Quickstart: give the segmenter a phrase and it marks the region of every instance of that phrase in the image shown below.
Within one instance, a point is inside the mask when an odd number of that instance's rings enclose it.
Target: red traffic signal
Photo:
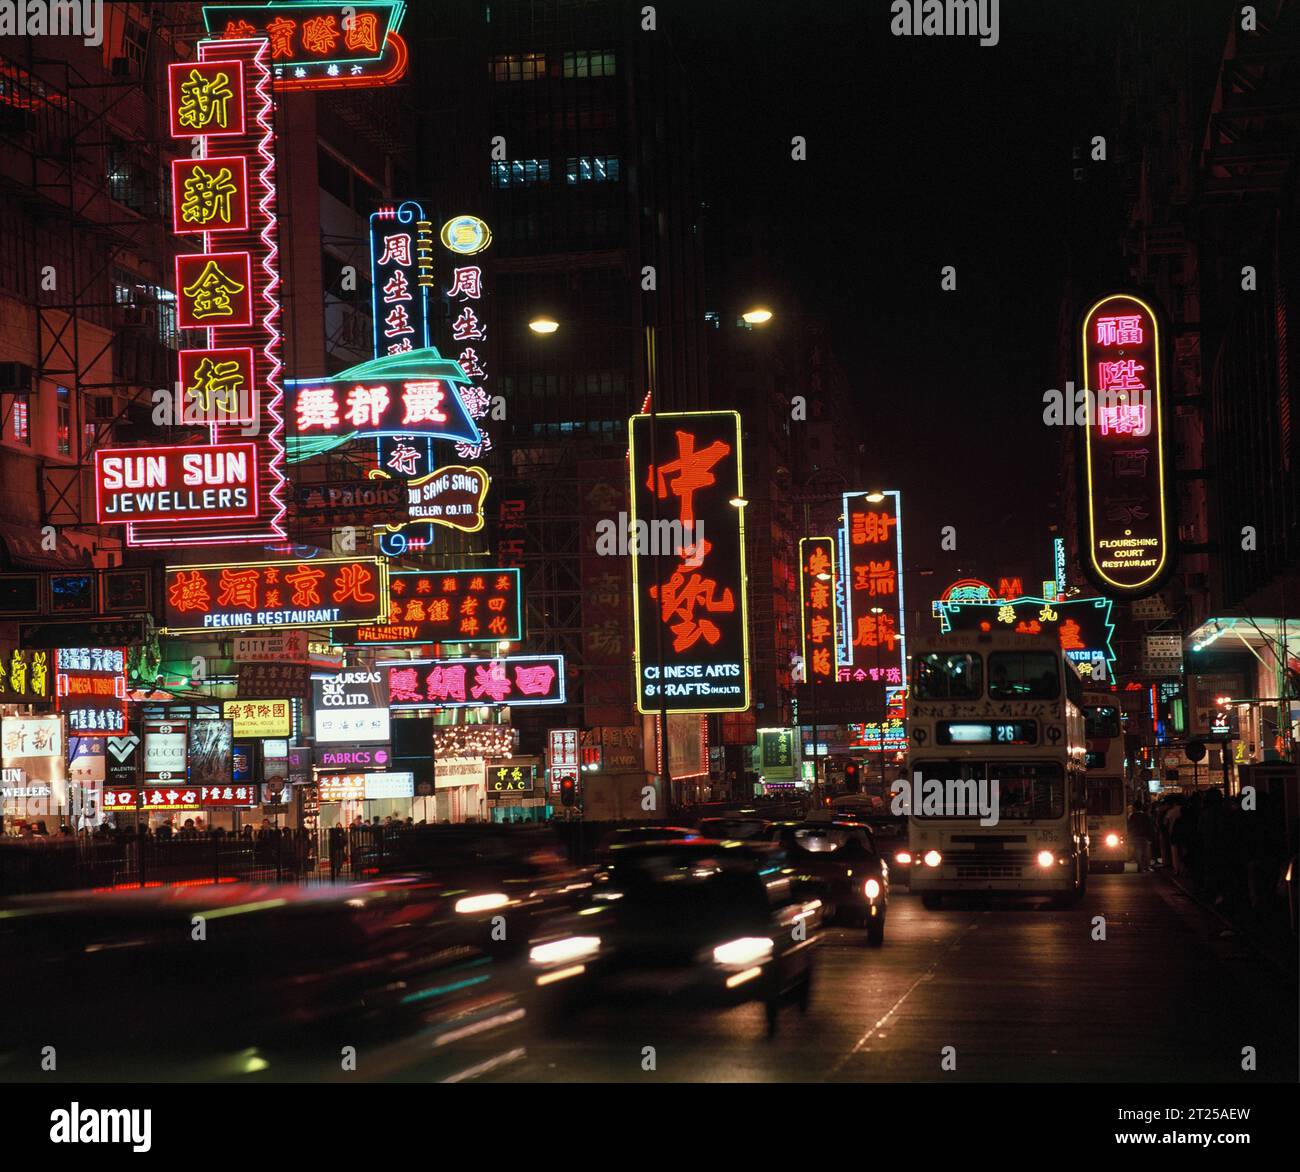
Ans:
[[[860,765],[856,762],[848,762],[844,768],[844,783],[846,792],[856,793],[860,791]]]
[[[564,777],[560,783],[560,796],[562,805],[569,808],[575,804],[577,784],[575,779],[571,777]]]

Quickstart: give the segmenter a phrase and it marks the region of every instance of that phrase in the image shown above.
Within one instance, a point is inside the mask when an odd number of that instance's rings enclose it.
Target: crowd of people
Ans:
[[[1129,839],[1139,870],[1161,866],[1192,883],[1209,902],[1231,917],[1264,922],[1288,912],[1287,873],[1294,873],[1293,846],[1298,830],[1286,827],[1278,795],[1267,791],[1253,793],[1254,809],[1239,795],[1226,797],[1219,787],[1211,787],[1191,793],[1165,795],[1148,805],[1135,805],[1128,820]]]

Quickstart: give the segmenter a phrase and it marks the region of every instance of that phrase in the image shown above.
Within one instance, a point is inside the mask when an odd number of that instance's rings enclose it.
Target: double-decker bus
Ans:
[[[975,892],[1052,898],[1062,906],[1084,895],[1088,868],[1082,683],[1055,638],[1043,635],[969,632],[914,642],[911,652],[911,723],[906,782],[912,787],[909,820],[912,890],[921,894],[926,908],[938,907],[944,895]],[[933,802],[936,781],[951,798],[982,786],[997,798],[992,816],[960,809],[955,801]]]
[[[1127,835],[1127,800],[1125,782],[1124,742],[1118,698],[1109,692],[1099,692],[1085,687],[1083,707],[1086,747],[1087,822],[1090,845],[1090,865],[1093,870],[1124,871],[1130,851]]]

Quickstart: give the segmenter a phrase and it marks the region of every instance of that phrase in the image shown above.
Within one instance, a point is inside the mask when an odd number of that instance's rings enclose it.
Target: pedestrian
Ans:
[[[1151,844],[1154,832],[1151,820],[1140,803],[1134,805],[1129,816],[1127,826],[1130,846],[1139,874],[1151,870]]]
[[[341,825],[336,824],[330,828],[328,837],[331,878],[332,882],[337,882],[346,851],[346,833]]]

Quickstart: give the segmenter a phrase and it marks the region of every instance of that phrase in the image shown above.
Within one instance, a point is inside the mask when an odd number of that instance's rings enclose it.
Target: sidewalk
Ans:
[[[1294,977],[1300,969],[1300,945],[1288,931],[1272,932],[1256,924],[1247,923],[1231,918],[1204,895],[1189,875],[1176,876],[1169,866],[1160,866],[1153,873],[1164,877],[1201,908],[1214,916],[1229,931],[1247,941],[1277,968]]]

